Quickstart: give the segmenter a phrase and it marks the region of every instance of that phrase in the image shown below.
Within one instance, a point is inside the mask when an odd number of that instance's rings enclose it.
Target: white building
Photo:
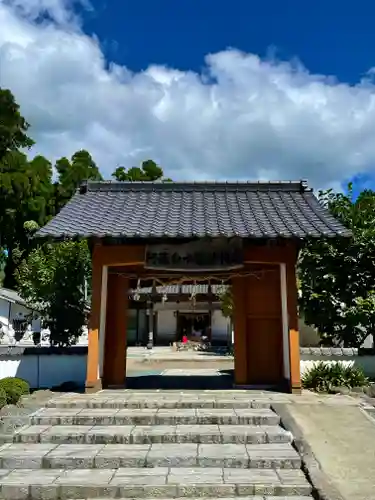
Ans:
[[[16,291],[4,288],[0,288],[0,326],[1,336],[5,338],[6,341],[12,341],[31,340],[32,332],[41,332],[41,320],[37,312],[27,307],[25,302]]]
[[[153,316],[153,345],[168,345],[181,340],[184,334],[190,339],[194,339],[198,335],[205,335],[209,337],[212,344],[221,345],[227,345],[231,343],[231,321],[223,315],[217,294],[218,285],[212,285],[212,298],[208,301],[208,285],[194,284],[170,285],[163,287],[157,287],[158,301],[150,308],[146,298],[152,293],[151,288],[142,288],[138,290],[131,290],[128,318],[128,345],[146,345],[148,341],[150,328],[149,319],[150,312]]]

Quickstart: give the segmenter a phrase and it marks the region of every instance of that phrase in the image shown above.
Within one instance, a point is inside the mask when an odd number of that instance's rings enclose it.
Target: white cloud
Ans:
[[[33,151],[54,159],[84,147],[91,152],[107,178],[118,165],[131,166],[151,157],[162,164],[166,174],[175,179],[292,179],[307,178],[317,187],[335,185],[359,172],[374,174],[375,158],[374,126],[375,122],[375,87],[370,79],[355,86],[340,84],[325,76],[314,75],[298,64],[258,59],[257,55],[228,50],[207,56],[205,70],[200,74],[151,65],[145,72],[133,73],[125,67],[107,63],[98,42],[81,32],[79,20],[72,11],[73,0],[0,0],[0,86],[11,88],[21,106],[22,112],[32,125],[31,134],[38,144]]]

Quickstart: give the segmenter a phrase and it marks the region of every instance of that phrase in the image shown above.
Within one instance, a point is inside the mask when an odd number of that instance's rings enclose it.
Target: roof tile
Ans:
[[[94,182],[83,185],[79,191],[57,216],[38,232],[38,237],[69,238],[75,237],[160,238],[223,237],[238,236],[244,238],[293,238],[350,236],[350,232],[322,206],[303,180],[299,182],[213,183],[111,182]]]

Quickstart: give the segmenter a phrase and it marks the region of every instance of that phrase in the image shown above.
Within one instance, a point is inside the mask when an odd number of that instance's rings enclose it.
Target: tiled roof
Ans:
[[[296,182],[216,183],[212,182],[202,183],[122,182],[89,182],[83,185],[61,212],[36,234],[40,237],[67,238],[75,237],[150,238],[230,237],[255,238],[291,238],[350,236],[350,232],[324,208],[304,182]]]
[[[26,304],[25,300],[15,291],[10,289],[4,288],[0,288],[0,299],[3,299],[10,302],[25,306]]]

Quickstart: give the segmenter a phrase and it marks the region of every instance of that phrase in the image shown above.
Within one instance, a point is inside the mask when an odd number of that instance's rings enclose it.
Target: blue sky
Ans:
[[[352,179],[357,187],[375,187],[375,87],[372,76],[375,67],[373,18],[375,4],[367,0],[343,3],[337,0],[306,2],[297,1],[201,0],[27,0],[0,0],[0,61],[0,85],[11,88],[31,125],[31,132],[37,143],[33,153],[42,153],[53,160],[83,147],[90,151],[107,178],[118,165],[132,166],[147,158],[156,159],[172,179],[308,179],[315,188],[333,187],[338,189]]]
[[[271,0],[265,1],[233,0],[229,1],[219,0],[139,0],[135,1],[91,0],[94,11],[84,13],[84,27],[87,32],[98,35],[106,46],[106,51],[111,58],[135,71],[145,69],[151,64],[166,65],[184,70],[200,70],[206,54],[232,47],[264,57],[272,55],[284,60],[299,58],[311,72],[332,75],[345,82],[356,83],[374,64],[375,31],[374,26],[375,4],[370,0],[362,0],[354,2],[344,2],[337,0],[306,2],[298,0]]]

